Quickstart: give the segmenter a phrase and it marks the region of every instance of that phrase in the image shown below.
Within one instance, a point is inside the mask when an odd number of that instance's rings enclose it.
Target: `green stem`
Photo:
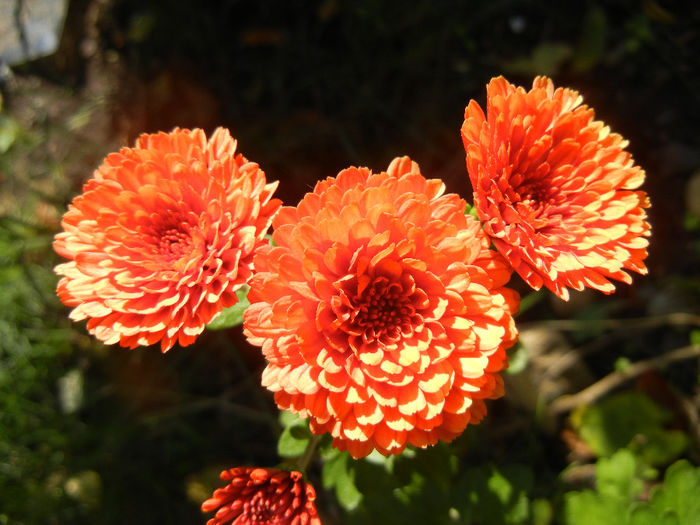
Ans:
[[[315,453],[317,446],[320,441],[322,437],[321,435],[312,434],[312,435],[303,454],[300,459],[297,463],[297,467],[299,471],[305,474],[307,468]]]

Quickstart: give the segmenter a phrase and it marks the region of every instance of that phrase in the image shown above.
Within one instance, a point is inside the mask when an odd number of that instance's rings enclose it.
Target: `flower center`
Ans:
[[[539,179],[531,180],[526,180],[518,186],[516,190],[520,198],[519,200],[530,203],[536,206],[543,206],[549,204],[554,200],[555,192],[551,184],[546,180]]]
[[[170,228],[161,234],[158,245],[158,252],[165,258],[169,260],[177,260],[191,251],[192,239],[188,231],[186,232],[179,228]]]
[[[271,506],[270,496],[262,491],[257,493],[245,504],[246,508],[243,513],[248,519],[247,523],[260,524],[270,523],[271,519],[274,517],[275,511]]]
[[[392,340],[398,339],[401,327],[405,325],[410,329],[410,315],[416,312],[408,300],[401,285],[397,283],[389,283],[386,277],[379,277],[354,300],[356,310],[354,317],[354,325],[363,331],[366,339],[378,339],[385,335]]]
[[[372,279],[367,273],[344,280],[341,286],[340,293],[331,300],[331,306],[337,317],[337,326],[351,336],[361,337],[365,343],[377,342],[383,344],[395,343],[403,337],[413,334],[413,326],[421,322],[421,318],[417,311],[417,303],[421,303],[419,297],[423,292],[416,289],[415,283],[411,275],[403,274],[396,282],[384,276],[376,276]]]
[[[508,200],[502,203],[501,207],[506,209],[513,208],[522,220],[538,231],[547,226],[550,214],[554,208],[557,208],[557,203],[560,199],[559,189],[553,185],[546,175],[542,176],[530,176],[525,178],[516,171],[510,177],[511,187],[504,190]]]

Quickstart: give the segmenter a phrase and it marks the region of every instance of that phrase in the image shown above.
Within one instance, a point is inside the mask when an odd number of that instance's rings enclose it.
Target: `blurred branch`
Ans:
[[[554,400],[549,407],[549,413],[554,416],[567,412],[578,406],[592,403],[610,391],[649,370],[660,368],[670,363],[695,357],[700,357],[700,346],[690,345],[675,350],[658,357],[634,363],[625,369],[616,371],[609,374],[590,386],[575,394],[562,396]]]
[[[303,454],[296,464],[296,468],[305,474],[309,464],[313,458],[317,447],[324,435],[314,434],[311,437]]]
[[[689,399],[684,396],[679,395],[678,398],[679,399],[681,408],[688,422],[688,432],[692,441],[693,445],[690,450],[689,455],[696,463],[700,464],[700,417],[698,409],[698,403],[700,400],[697,395],[693,399]]]
[[[649,329],[661,326],[687,326],[689,325],[700,326],[700,315],[691,314],[684,312],[675,312],[668,314],[634,318],[612,319],[568,320],[547,320],[521,323],[520,328],[522,330],[537,328],[545,328],[554,330],[569,331],[574,331],[584,329],[588,327],[598,328],[619,329]]]
[[[278,413],[277,408],[270,405],[261,388],[259,379],[255,380],[253,373],[238,351],[234,350],[231,354],[235,364],[242,373],[242,379],[244,383],[250,389],[253,404],[256,405],[256,410],[261,413],[272,414],[272,421],[270,425],[276,439],[278,439],[281,433],[281,429],[276,418]],[[225,341],[224,330],[216,332],[218,338]]]
[[[35,232],[44,232],[54,234],[53,230],[45,226],[34,223],[28,221],[5,213],[5,214],[0,215],[0,227],[12,233],[17,234],[16,229],[19,227],[33,230]]]
[[[277,419],[268,412],[262,412],[256,409],[235,403],[223,397],[216,397],[196,400],[170,407],[144,416],[144,420],[149,420],[153,422],[159,422],[165,419],[176,418],[186,414],[194,413],[215,408],[228,412],[245,419],[256,422],[266,424],[272,428],[273,432],[279,432]]]
[[[23,0],[16,0],[15,7],[13,12],[14,20],[19,37],[20,42],[22,49],[22,51],[25,56],[29,55],[29,44],[26,33],[24,25],[22,22],[22,18]]]
[[[561,473],[561,479],[567,484],[581,487],[594,488],[596,479],[595,470],[595,464],[583,464],[581,465],[572,465]]]
[[[602,336],[583,346],[571,350],[563,354],[546,368],[541,375],[543,379],[554,378],[560,376],[572,367],[580,364],[582,358],[590,355],[604,349],[614,341],[620,338],[620,334],[609,334],[606,336]]]

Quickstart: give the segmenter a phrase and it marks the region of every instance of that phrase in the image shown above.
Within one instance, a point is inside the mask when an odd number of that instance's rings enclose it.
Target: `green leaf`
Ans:
[[[684,221],[684,228],[690,232],[694,232],[700,229],[700,217],[689,210],[685,212]]]
[[[649,504],[657,516],[674,516],[678,520],[674,522],[680,525],[697,525],[700,521],[700,467],[695,468],[685,460],[681,460],[670,466],[666,472],[663,486],[653,487],[650,497]]]
[[[632,511],[627,522],[630,525],[679,525],[679,521],[674,515],[664,514],[659,515],[656,511],[647,506],[641,505],[632,510]]]
[[[638,474],[641,467],[637,459],[632,452],[626,449],[621,449],[609,458],[601,458],[596,465],[596,486],[598,491],[601,495],[624,500],[634,500],[642,492],[644,485],[640,479]]]
[[[317,449],[320,456],[323,462],[327,462],[334,458],[342,452],[332,446],[332,437],[328,434],[324,434],[321,438]]]
[[[532,525],[549,525],[552,523],[554,516],[552,505],[548,500],[539,498],[532,501],[531,505],[532,517]]]
[[[652,488],[648,502],[638,500],[644,488],[639,472],[643,467],[629,450],[621,450],[609,459],[601,458],[596,465],[597,487],[596,492],[589,490],[579,492],[573,491],[565,494],[564,523],[568,525],[592,525],[600,523],[613,523],[621,525],[695,525],[700,523],[700,468],[695,468],[685,460],[678,461],[669,467],[665,475],[664,482]]]
[[[278,454],[284,458],[295,458],[300,456],[305,452],[312,434],[306,425],[293,425],[284,429],[278,441]]]
[[[249,287],[245,285],[235,292],[238,298],[238,302],[231,307],[223,309],[221,313],[210,322],[206,327],[208,330],[220,330],[234,327],[243,323],[243,315],[250,303],[247,298]]]
[[[564,511],[564,523],[567,525],[590,525],[614,523],[617,525],[625,524],[624,515],[627,504],[619,499],[607,497],[602,497],[590,490],[578,492],[569,492],[565,494],[564,499],[565,504]],[[616,520],[611,522],[612,519]]]
[[[278,442],[278,454],[284,458],[296,458],[302,455],[305,451],[309,441],[312,435],[308,427],[308,419],[301,419],[298,415],[291,412],[282,410],[279,414],[279,422],[283,429]]]
[[[682,430],[666,430],[662,428],[652,428],[647,430],[644,439],[632,442],[629,448],[639,454],[648,465],[666,465],[683,453],[687,447],[689,442],[688,436]]]
[[[682,432],[675,430],[665,430],[662,425],[670,418],[670,414],[644,395],[634,392],[625,392],[610,397],[595,405],[585,408],[578,423],[574,422],[582,438],[599,457],[610,457],[619,449],[628,447],[651,466],[667,464],[683,452],[687,445],[687,438]]]
[[[19,126],[15,120],[5,115],[0,114],[0,154],[6,153],[12,146],[15,142],[19,134]]]
[[[628,358],[623,356],[616,359],[616,360],[614,364],[614,369],[619,372],[623,372],[628,369],[631,364],[631,360]]]
[[[479,218],[475,207],[467,202],[465,211],[465,215],[470,215],[477,219],[478,220]]]
[[[325,489],[329,490],[336,486],[338,478],[342,475],[342,471],[346,469],[347,459],[346,454],[342,453],[338,453],[330,458],[329,460],[324,463],[322,471],[322,484]]]
[[[348,468],[354,472],[354,485],[362,495],[361,501],[343,523],[351,525],[364,525],[368,523],[380,523],[384,525],[403,525],[407,523],[428,523],[432,525],[451,525],[459,518],[459,512],[454,506],[454,497],[453,477],[458,467],[458,460],[451,447],[443,444],[438,444],[423,450],[408,448],[398,455],[383,456],[376,452],[358,461],[349,461]]]
[[[520,302],[519,309],[516,315],[519,315],[530,309],[537,304],[546,297],[544,290],[545,289],[541,289],[537,291],[533,291],[522,297]]]
[[[295,426],[302,426],[307,425],[308,421],[299,417],[298,414],[286,410],[282,410],[279,414],[278,418],[280,425],[284,428]]]
[[[692,330],[690,334],[690,343],[691,345],[700,346],[700,330]]]
[[[528,466],[516,464],[508,464],[498,469],[494,466],[484,467],[475,467],[466,470],[459,483],[458,490],[463,495],[457,499],[463,503],[458,509],[465,523],[481,523],[485,525],[508,524],[522,524],[530,522],[530,505],[528,494],[532,489],[533,483],[532,469]]]
[[[354,482],[354,470],[348,470],[348,475],[340,479],[336,486],[336,495],[340,504],[348,511],[355,509],[361,501],[363,496],[362,495],[357,488]]]
[[[355,470],[349,464],[349,454],[345,452],[339,454],[324,464],[322,472],[322,484],[325,489],[335,488],[336,497],[345,510],[351,511],[357,507],[363,498],[362,494],[357,488],[355,481]]]
[[[592,525],[600,523],[610,523],[611,516],[615,518],[615,523],[620,525],[628,523],[627,517],[630,511],[635,507],[638,496],[642,493],[644,486],[639,474],[643,467],[631,451],[623,449],[614,454],[611,458],[601,458],[596,465],[596,491],[586,490],[579,492],[575,491],[565,494],[565,523],[569,525]]]
[[[517,344],[514,350],[511,351],[509,356],[508,367],[506,371],[507,374],[512,375],[518,374],[526,369],[528,362],[528,356],[527,351],[523,345]]]

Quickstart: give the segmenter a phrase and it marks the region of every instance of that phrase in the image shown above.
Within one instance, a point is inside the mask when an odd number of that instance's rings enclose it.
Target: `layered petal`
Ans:
[[[316,495],[313,487],[302,479],[301,473],[294,471],[290,472],[274,469],[239,467],[223,471],[220,476],[222,480],[229,482],[226,486],[215,490],[213,496],[202,504],[202,512],[211,512],[216,510],[215,516],[207,521],[207,525],[223,525],[227,524],[246,525],[321,525],[314,502]]]
[[[646,274],[645,260],[650,232],[645,210],[650,205],[646,194],[638,189],[646,176],[626,150],[627,141],[594,118],[594,111],[581,103],[583,99],[575,90],[555,88],[549,78],[537,77],[530,92],[512,85],[501,77],[492,80],[487,87],[487,114],[473,100],[465,110],[465,119],[461,131],[469,176],[473,187],[475,208],[495,246],[527,283],[535,289],[545,286],[567,301],[570,288],[581,291],[587,286],[610,294],[616,289],[610,278],[630,284],[630,271]]]
[[[56,292],[63,303],[74,308],[69,316],[76,321],[87,319],[87,330],[105,343],[131,347],[160,343],[164,352],[177,343],[183,346],[191,344],[213,318],[237,301],[235,291],[249,281],[253,271],[253,254],[265,241],[264,237],[281,202],[271,198],[277,183],[268,184],[263,171],[236,151],[236,142],[225,129],[219,127],[208,140],[203,131],[176,129],[170,133],[142,135],[133,148],[124,148],[106,158],[70,205],[62,220],[63,231],[57,234],[54,241],[55,252],[69,260],[54,269],[61,277]]]
[[[268,362],[262,384],[275,393],[277,405],[309,419],[313,433],[331,433],[336,447],[360,458],[375,449],[385,454],[401,452],[407,444],[423,447],[458,436],[472,420],[472,402],[501,395],[500,382],[493,378],[506,364],[505,351],[517,338],[512,315],[518,304],[517,294],[504,287],[511,273],[503,258],[491,249],[478,221],[464,213],[467,204],[456,195],[446,193],[442,181],[424,179],[417,164],[406,157],[393,160],[386,172],[374,173],[366,168],[351,168],[321,182],[295,207],[284,207],[273,221],[275,246],[260,251],[255,258],[256,273],[248,296],[252,304],[244,315],[244,329],[250,343],[260,346]]]

